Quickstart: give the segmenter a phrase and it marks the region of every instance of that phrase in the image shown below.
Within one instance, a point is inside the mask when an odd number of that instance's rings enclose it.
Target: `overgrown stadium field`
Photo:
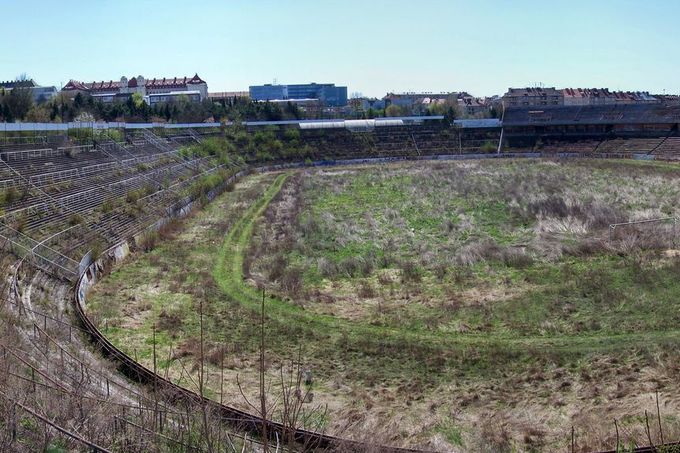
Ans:
[[[680,252],[672,220],[617,228],[609,238],[610,223],[677,216],[680,176],[677,165],[618,161],[507,160],[499,161],[421,162],[374,166],[316,168],[250,176],[187,221],[163,232],[163,238],[147,238],[148,252],[140,253],[98,284],[89,296],[88,311],[114,343],[151,367],[154,335],[158,371],[193,389],[198,371],[200,310],[204,312],[208,395],[247,409],[235,380],[237,374],[248,397],[257,398],[260,295],[265,288],[267,371],[273,399],[280,370],[299,356],[314,375],[308,427],[385,444],[481,451],[549,449],[566,446],[574,425],[584,450],[614,445],[613,419],[617,418],[629,439],[645,439],[643,413],[655,409],[654,392],[659,391],[666,437],[680,435],[679,411]],[[328,412],[311,409],[328,404]]]

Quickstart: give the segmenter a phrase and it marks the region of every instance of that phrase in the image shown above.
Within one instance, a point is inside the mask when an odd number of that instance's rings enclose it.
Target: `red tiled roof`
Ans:
[[[78,81],[72,80],[70,80],[63,88],[63,90],[77,90],[86,91],[89,89],[84,84]]]
[[[172,78],[161,78],[146,79],[145,86],[150,89],[184,88],[191,83],[192,85],[206,83],[196,73],[192,78],[184,77],[180,78],[176,77]],[[106,81],[87,83],[83,83],[72,79],[68,84],[64,86],[63,90],[75,90],[99,92],[104,91],[117,90],[121,87],[121,83],[112,81],[104,82]],[[139,86],[139,82],[135,76],[127,83],[127,87],[134,88]]]
[[[192,84],[197,84],[206,83],[197,75],[199,74],[195,73],[194,77],[190,79],[187,83]]]

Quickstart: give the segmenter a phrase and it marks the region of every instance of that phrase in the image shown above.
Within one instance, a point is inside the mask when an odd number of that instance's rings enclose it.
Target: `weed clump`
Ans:
[[[181,327],[182,323],[182,316],[177,312],[169,312],[163,309],[159,315],[157,325],[159,329],[167,331],[171,333],[175,332]]]
[[[137,245],[139,249],[145,252],[148,252],[154,249],[159,239],[158,233],[155,231],[147,231],[140,236],[137,241]]]
[[[9,205],[18,200],[19,198],[19,191],[13,186],[11,186],[6,189],[5,189],[4,193],[2,197],[2,204],[5,205]]]
[[[370,282],[366,280],[362,280],[359,285],[357,292],[358,297],[364,299],[368,299],[376,297],[376,291],[374,287]]]
[[[413,262],[409,260],[406,260],[401,263],[400,270],[401,279],[403,283],[419,283],[422,279],[422,270]]]
[[[324,257],[322,257],[317,260],[317,267],[321,276],[325,278],[333,278],[338,274],[339,270],[337,265],[332,261]]]
[[[69,217],[69,225],[71,226],[75,226],[84,223],[84,219],[81,214],[75,213]]]
[[[373,272],[374,266],[373,261],[362,256],[352,256],[341,260],[338,264],[339,273],[351,278],[368,276]]]
[[[501,255],[502,262],[508,267],[519,268],[519,269],[524,268],[531,266],[534,262],[533,258],[524,250],[516,248],[506,248],[502,250]]]
[[[284,290],[294,295],[299,294],[303,287],[303,279],[302,279],[304,271],[302,267],[298,266],[289,266],[282,275],[281,280],[281,285]]]

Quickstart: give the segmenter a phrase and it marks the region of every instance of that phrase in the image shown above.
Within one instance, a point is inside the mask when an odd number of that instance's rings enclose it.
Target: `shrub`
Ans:
[[[25,215],[22,215],[16,219],[15,228],[17,231],[23,233],[26,228],[27,224],[27,219]]]
[[[83,217],[79,214],[77,213],[73,213],[69,218],[69,225],[71,226],[75,226],[83,223],[84,221]]]
[[[289,141],[299,140],[300,138],[300,134],[299,130],[291,128],[285,130],[284,134],[284,138]]]
[[[385,286],[390,285],[394,282],[393,281],[389,274],[385,272],[383,272],[378,275],[378,281],[381,285]]]
[[[137,190],[131,190],[126,193],[126,201],[129,203],[136,203],[140,198],[140,192]]]
[[[303,235],[309,237],[320,231],[319,225],[313,217],[306,217],[299,222],[299,228]]]
[[[228,175],[225,171],[219,171],[204,176],[200,180],[193,184],[190,191],[193,198],[198,199],[207,194],[221,184],[227,179]]]
[[[594,238],[586,238],[581,240],[574,244],[564,245],[563,244],[562,251],[565,255],[578,256],[583,257],[597,254],[607,250],[606,244],[602,240]]]
[[[470,266],[480,261],[485,260],[494,259],[498,257],[500,249],[496,243],[491,239],[477,242],[463,246],[458,252],[455,259],[458,265]]]
[[[182,324],[182,318],[179,313],[176,312],[168,313],[164,308],[159,315],[157,324],[159,329],[167,331],[172,332],[176,331]]]
[[[337,265],[331,261],[323,257],[318,259],[317,263],[317,267],[322,277],[327,278],[331,278],[336,276],[339,270]]]
[[[504,264],[507,266],[515,268],[523,268],[528,267],[532,265],[534,261],[532,257],[523,250],[515,248],[505,248],[501,253],[501,258]]]
[[[126,193],[126,201],[132,204],[138,202],[142,198],[147,196],[155,192],[155,187],[151,185],[147,185],[142,188],[131,190]]]
[[[401,279],[403,283],[409,282],[416,283],[422,281],[422,271],[414,262],[407,260],[402,262],[400,267],[401,275]]]
[[[376,292],[374,287],[369,281],[363,280],[359,284],[358,291],[357,289],[357,294],[360,298],[367,299],[372,298],[376,296]]]
[[[546,217],[565,218],[570,215],[580,214],[569,207],[561,196],[550,196],[547,198],[532,202],[527,205],[527,210],[531,216],[536,217],[542,216]]]
[[[9,205],[15,201],[19,198],[19,193],[15,187],[14,186],[10,186],[5,190],[3,198],[3,202],[5,205]]]
[[[102,239],[96,239],[92,244],[90,250],[92,259],[94,260],[98,259],[101,254],[104,250],[106,245],[103,241]]]
[[[492,143],[493,142],[487,141],[480,147],[480,151],[486,153],[493,152],[497,151],[497,146]]]
[[[281,279],[281,285],[283,289],[290,293],[294,294],[298,294],[302,288],[302,276],[305,270],[298,266],[289,266],[285,271]]]
[[[150,232],[143,233],[137,242],[138,247],[144,252],[148,252],[154,249],[156,245],[158,240],[158,236],[157,232],[153,231],[148,231]]]
[[[270,281],[275,281],[280,279],[284,275],[288,263],[286,259],[283,255],[276,255],[269,266],[268,277]]]
[[[443,231],[447,233],[451,233],[456,227],[456,225],[455,221],[449,218],[448,218],[444,221],[443,226]]]
[[[591,202],[583,207],[584,215],[589,220],[590,228],[607,228],[609,224],[627,221],[627,215],[619,209],[612,206],[599,203],[595,203]]]
[[[102,204],[101,208],[103,213],[109,213],[114,210],[115,204],[115,199],[109,198],[107,198]]]
[[[162,225],[158,231],[158,235],[159,239],[164,240],[170,239],[174,238],[182,226],[182,222],[177,218],[173,218],[168,221]]]
[[[342,273],[349,277],[354,277],[358,275],[360,267],[359,258],[355,256],[353,256],[341,260],[338,264],[338,270]]]
[[[367,276],[371,274],[374,268],[373,260],[365,258],[361,256],[354,256],[343,259],[338,264],[339,272],[345,274],[349,277],[354,278],[354,277]]]
[[[434,273],[436,277],[439,281],[442,281],[446,275],[448,268],[446,264],[447,263],[438,263],[434,268]]]

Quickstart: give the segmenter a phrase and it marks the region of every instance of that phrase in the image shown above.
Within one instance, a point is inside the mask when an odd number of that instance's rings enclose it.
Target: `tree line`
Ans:
[[[86,94],[79,93],[72,97],[62,93],[42,103],[35,103],[30,88],[15,88],[11,90],[0,89],[0,122],[56,122],[89,121],[160,122],[197,122],[230,120],[235,121],[255,121],[260,120],[273,121],[304,118],[304,111],[290,102],[282,106],[266,102],[256,102],[244,97],[232,97],[214,101],[207,99],[200,102],[192,102],[186,97],[181,96],[176,100],[150,106],[137,92],[123,101],[107,103]]]

